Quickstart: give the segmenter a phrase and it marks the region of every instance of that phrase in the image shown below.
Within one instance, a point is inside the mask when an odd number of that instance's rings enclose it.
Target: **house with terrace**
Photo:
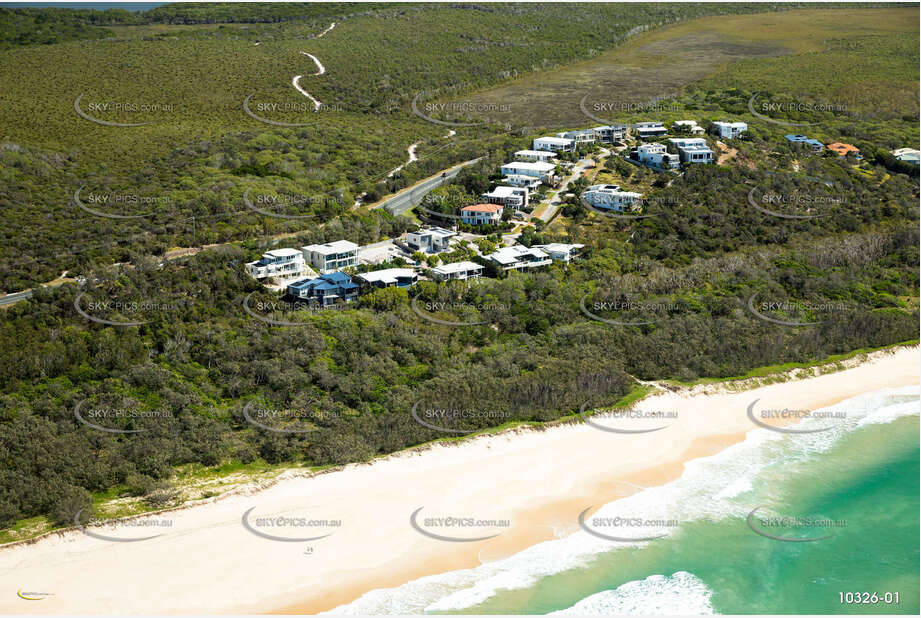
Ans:
[[[662,122],[647,121],[636,123],[633,128],[633,131],[637,138],[642,139],[646,139],[663,136],[667,134],[667,130]]]
[[[541,184],[541,179],[530,176],[512,174],[503,177],[502,181],[504,185],[526,188],[529,192],[529,196],[532,195],[538,191]]]
[[[359,245],[346,240],[339,240],[333,242],[306,246],[302,248],[303,254],[307,261],[322,274],[348,267],[356,266],[358,262],[358,255]]]
[[[669,143],[677,152],[682,163],[714,163],[714,154],[704,138],[669,138]]]
[[[515,152],[515,159],[521,161],[538,162],[553,163],[557,156],[557,154],[549,151],[529,150],[520,150]]]
[[[668,153],[665,145],[660,143],[641,144],[636,150],[636,155],[634,159],[644,164],[664,170],[676,168],[680,167],[680,157],[676,154]]]
[[[593,129],[585,129],[583,130],[578,130],[558,133],[557,136],[563,138],[572,140],[576,148],[593,145],[596,141],[595,133]]]
[[[557,152],[566,152],[575,150],[575,144],[574,140],[555,136],[546,136],[533,139],[533,150]]]
[[[600,143],[611,144],[622,141],[627,137],[629,131],[627,124],[619,124],[615,125],[607,125],[595,127],[591,130],[595,133],[596,141]]]
[[[618,185],[609,185],[594,185],[587,188],[582,194],[582,198],[591,206],[597,208],[622,212],[633,209],[642,205],[642,193],[625,191],[621,191]]]
[[[788,134],[784,136],[787,141],[795,145],[800,145],[809,149],[814,153],[821,153],[824,149],[824,144],[818,140],[810,138],[804,135],[798,134]]]
[[[918,166],[921,161],[921,151],[910,148],[901,148],[891,151],[891,154],[897,159],[904,162]]]
[[[398,287],[407,288],[414,284],[418,281],[419,277],[412,268],[389,268],[355,275],[361,288],[373,288]]]
[[[672,123],[676,133],[680,133],[685,132],[694,135],[701,135],[705,133],[704,128],[698,125],[696,121],[692,120],[679,120]]]
[[[357,298],[359,286],[351,280],[349,276],[341,272],[326,273],[314,279],[305,279],[288,285],[287,290],[288,295],[300,301],[305,301],[322,306],[330,306],[340,302],[351,302]]]
[[[719,137],[722,139],[734,139],[740,137],[742,133],[746,132],[749,129],[747,123],[743,122],[717,121],[712,124],[718,131]]]
[[[406,236],[406,245],[413,251],[419,251],[430,254],[434,254],[450,250],[450,239],[456,235],[454,231],[439,227],[427,227],[414,232],[408,232]]]
[[[551,243],[543,245],[535,245],[531,248],[539,249],[548,254],[552,260],[567,263],[573,260],[577,255],[580,250],[584,248],[584,244]]]
[[[503,206],[496,204],[483,203],[466,206],[461,209],[461,218],[464,223],[471,225],[480,225],[497,224],[501,221],[501,217]]]
[[[525,162],[515,161],[503,165],[500,169],[502,176],[512,176],[517,175],[524,176],[528,176],[550,184],[555,180],[555,175],[556,165],[552,163],[538,162]]]
[[[499,185],[489,192],[481,195],[480,198],[483,202],[493,204],[498,204],[505,207],[517,209],[521,209],[528,206],[529,192],[527,188]]]
[[[290,248],[267,250],[259,260],[245,264],[246,271],[255,279],[262,279],[270,277],[289,277],[302,275],[305,270],[305,262],[303,253],[299,250]]]
[[[482,265],[469,261],[464,261],[442,265],[431,270],[433,279],[440,282],[444,281],[457,280],[477,279],[482,275],[484,268]]]
[[[501,248],[494,253],[484,256],[486,259],[491,261],[503,270],[519,270],[539,267],[551,264],[552,260],[549,254],[540,249],[534,247],[530,248],[520,245],[512,245],[514,246]]]

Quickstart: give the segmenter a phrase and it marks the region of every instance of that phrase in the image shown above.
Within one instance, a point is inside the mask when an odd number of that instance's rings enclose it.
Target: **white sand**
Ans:
[[[422,575],[472,566],[552,537],[553,526],[572,526],[579,511],[587,504],[599,505],[623,494],[625,482],[662,483],[680,474],[682,461],[714,453],[739,440],[754,427],[745,412],[749,403],[760,397],[762,407],[815,409],[870,390],[919,383],[919,357],[917,347],[874,356],[872,361],[851,369],[804,380],[781,383],[745,392],[693,395],[672,393],[645,399],[637,409],[679,412],[678,418],[656,433],[625,435],[606,432],[581,424],[478,438],[459,444],[414,451],[311,478],[291,478],[264,490],[153,517],[173,521],[167,529],[91,529],[111,536],[136,537],[163,532],[158,538],[134,543],[119,543],[95,539],[76,531],[0,550],[0,613],[158,613],[320,611],[344,603],[373,588],[398,585]],[[410,513],[423,506],[421,519],[446,515],[510,519],[513,525],[497,538],[473,543],[442,542],[419,534],[409,524]],[[331,537],[305,543],[277,542],[258,537],[241,526],[242,513],[255,506],[251,520],[265,514],[342,520],[341,528],[299,528],[294,536],[311,536],[332,531]],[[479,536],[485,529],[430,529],[434,532],[462,537]],[[620,427],[654,427],[664,423],[645,420],[608,421]],[[16,590],[52,593],[39,602],[17,599]],[[290,529],[259,529],[272,535],[291,534]]]

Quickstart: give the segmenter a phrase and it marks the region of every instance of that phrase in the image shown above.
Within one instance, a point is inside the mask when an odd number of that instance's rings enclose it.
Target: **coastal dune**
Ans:
[[[741,440],[756,427],[747,410],[757,398],[756,410],[815,410],[868,391],[920,383],[918,348],[879,352],[855,367],[808,378],[787,380],[749,390],[734,390],[725,385],[665,392],[644,399],[634,407],[644,418],[593,418],[591,423],[562,424],[541,430],[518,430],[402,452],[373,462],[309,477],[293,475],[266,489],[240,493],[201,506],[156,514],[135,521],[133,525],[95,526],[70,531],[0,549],[0,611],[7,613],[316,613],[349,602],[371,589],[397,586],[418,577],[464,568],[508,556],[536,543],[578,530],[579,513],[679,477],[686,461],[716,453]],[[789,423],[791,419],[759,420],[773,424]],[[159,521],[159,526],[143,526],[144,520]]]

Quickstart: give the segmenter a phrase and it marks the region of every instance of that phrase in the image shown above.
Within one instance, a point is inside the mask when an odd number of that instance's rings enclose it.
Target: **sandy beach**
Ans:
[[[757,399],[756,409],[814,410],[869,391],[920,383],[918,348],[904,348],[873,354],[867,362],[842,371],[740,391],[715,386],[653,395],[636,405],[637,412],[661,412],[658,418],[597,418],[593,422],[606,428],[632,431],[658,429],[644,433],[616,433],[585,423],[560,425],[543,430],[521,430],[404,452],[373,462],[311,477],[292,476],[262,491],[243,493],[195,507],[157,514],[125,525],[87,527],[96,537],[75,530],[0,549],[0,611],[7,613],[317,613],[348,602],[371,589],[396,586],[418,577],[468,567],[509,555],[537,543],[578,529],[578,513],[678,477],[685,461],[716,453],[740,441],[755,427],[746,410]],[[431,518],[485,520],[488,525],[440,525]],[[160,526],[143,526],[144,519],[155,520]],[[464,539],[493,536],[485,540],[468,542]]]

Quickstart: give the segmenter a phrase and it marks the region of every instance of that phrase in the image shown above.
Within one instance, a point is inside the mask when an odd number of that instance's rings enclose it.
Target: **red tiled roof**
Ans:
[[[463,207],[461,210],[463,212],[472,212],[493,213],[501,211],[504,208],[500,205],[494,204],[488,204],[485,203],[481,204],[477,204]]]

